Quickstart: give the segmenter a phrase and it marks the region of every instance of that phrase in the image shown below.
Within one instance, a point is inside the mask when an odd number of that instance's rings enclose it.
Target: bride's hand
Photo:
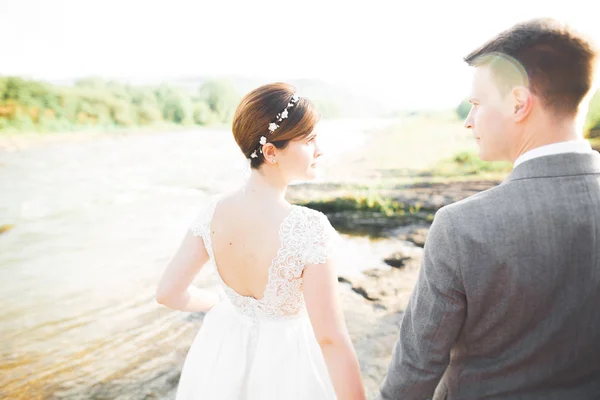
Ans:
[[[198,288],[194,286],[189,286],[188,291],[192,299],[193,299],[193,303],[197,304],[198,309],[196,311],[208,312],[216,305],[221,301],[221,297],[216,291],[208,289],[204,289]]]

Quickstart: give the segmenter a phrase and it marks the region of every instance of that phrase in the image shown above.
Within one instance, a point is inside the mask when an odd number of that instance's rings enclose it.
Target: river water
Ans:
[[[185,354],[200,323],[199,316],[169,310],[154,302],[154,290],[165,266],[176,249],[193,217],[205,206],[212,195],[231,189],[242,182],[247,173],[247,165],[227,129],[199,129],[193,131],[126,135],[110,135],[83,142],[58,144],[10,152],[0,152],[0,224],[9,227],[0,237],[0,398],[44,399],[55,398],[131,399],[170,398]],[[368,130],[381,128],[393,122],[385,120],[323,121],[320,128],[320,139],[329,163],[340,163],[347,152],[355,151],[368,140]],[[343,273],[350,274],[380,265],[382,256],[391,249],[388,244],[363,238],[346,237],[348,262],[342,266]],[[214,273],[206,267],[195,282],[199,286],[215,285]]]

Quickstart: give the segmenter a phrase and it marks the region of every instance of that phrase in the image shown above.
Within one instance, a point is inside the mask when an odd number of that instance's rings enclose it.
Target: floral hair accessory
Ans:
[[[294,93],[291,99],[286,106],[282,112],[278,113],[274,121],[268,125],[269,134],[273,134],[279,127],[279,123],[281,123],[284,119],[288,118],[290,108],[294,107],[300,98],[297,93]],[[260,146],[258,150],[262,154],[262,147],[266,144],[268,140],[266,136],[261,136],[259,143]],[[250,158],[258,158],[257,150],[254,150],[251,154]]]

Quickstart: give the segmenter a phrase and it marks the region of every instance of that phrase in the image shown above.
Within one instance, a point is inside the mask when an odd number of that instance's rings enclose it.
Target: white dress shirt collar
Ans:
[[[513,167],[514,168],[526,161],[536,158],[545,156],[566,153],[584,153],[593,152],[591,145],[587,140],[581,139],[562,142],[558,142],[532,149],[521,155],[515,160]]]

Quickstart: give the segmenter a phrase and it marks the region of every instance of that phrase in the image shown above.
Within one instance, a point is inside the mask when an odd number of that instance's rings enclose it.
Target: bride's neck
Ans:
[[[260,170],[252,169],[249,177],[243,189],[246,194],[257,195],[269,200],[280,202],[280,201],[285,202],[285,197],[288,184],[275,171]]]

